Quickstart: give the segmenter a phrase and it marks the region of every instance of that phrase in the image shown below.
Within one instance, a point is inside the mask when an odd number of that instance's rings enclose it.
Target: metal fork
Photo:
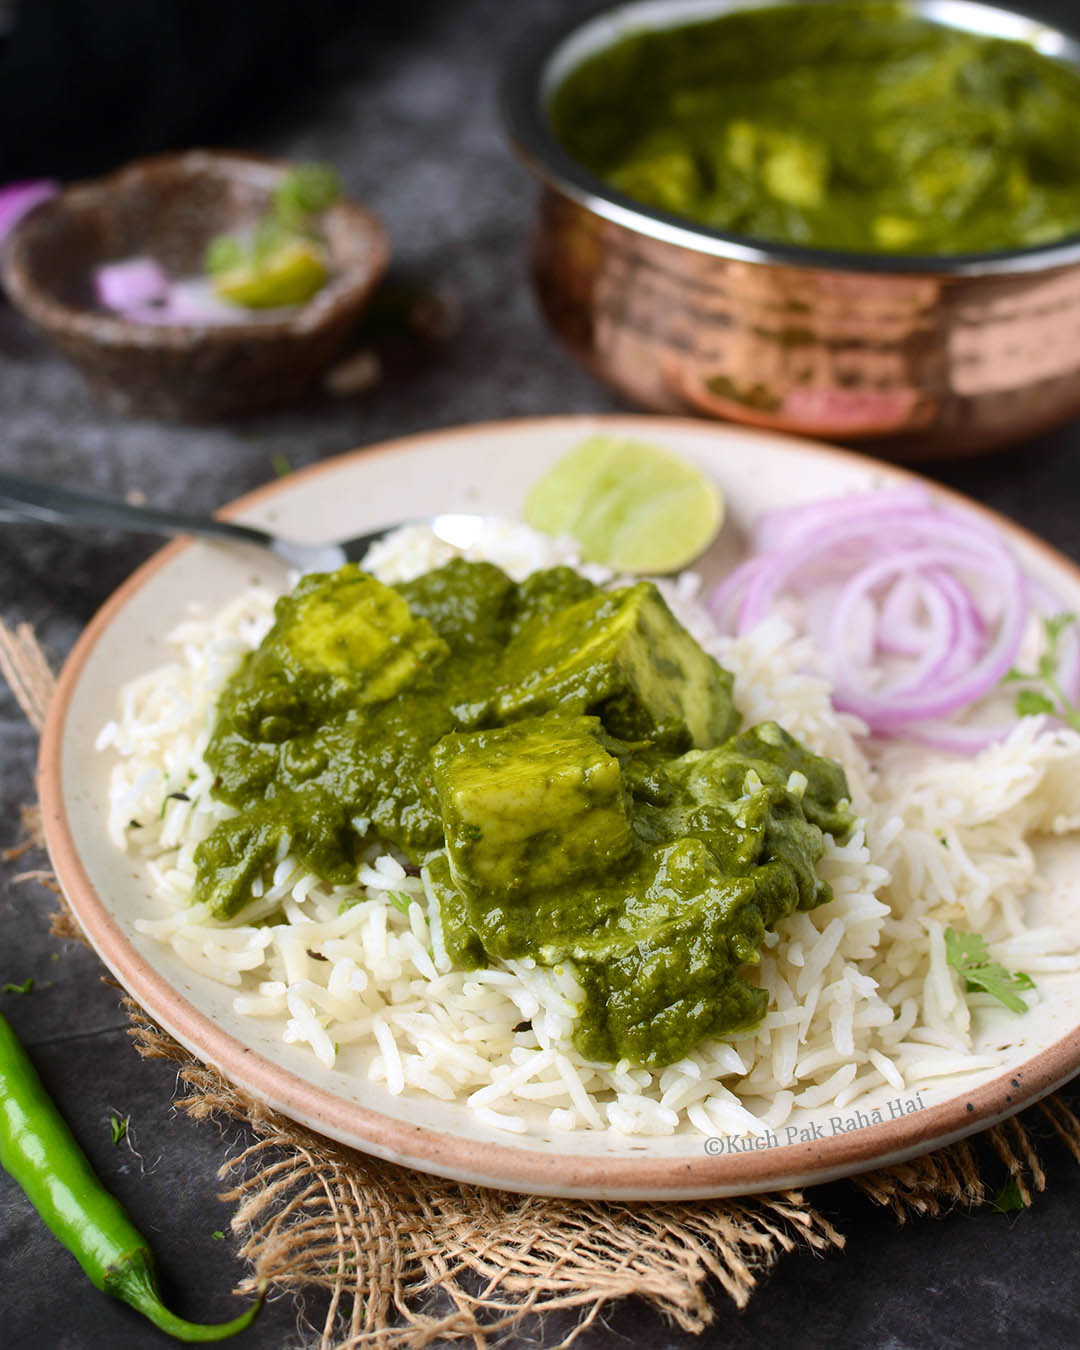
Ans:
[[[303,544],[252,526],[148,506],[136,506],[122,500],[49,484],[0,472],[0,518],[28,518],[52,524],[89,526],[163,535],[193,535],[266,547],[290,566],[303,571],[332,571],[350,561],[361,561],[372,544],[403,524],[425,524],[443,541],[464,550],[477,540],[490,521],[487,517],[464,513],[448,513],[390,523],[341,542],[322,545]]]

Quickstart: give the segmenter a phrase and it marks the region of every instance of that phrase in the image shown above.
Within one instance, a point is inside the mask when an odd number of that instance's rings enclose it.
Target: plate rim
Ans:
[[[733,1196],[819,1183],[902,1162],[992,1126],[1048,1095],[1080,1070],[1080,1023],[1014,1068],[944,1102],[878,1124],[808,1143],[786,1144],[748,1152],[708,1154],[703,1138],[701,1157],[604,1156],[540,1151],[513,1144],[449,1134],[343,1099],[244,1044],[181,994],[131,943],[90,880],[77,849],[65,808],[62,759],[69,705],[91,652],[130,600],[156,574],[193,545],[193,539],[177,539],[155,552],[106,599],[79,637],[62,668],[46,716],[38,754],[38,787],[46,847],[62,891],[91,945],[130,995],[196,1058],[216,1069],[228,1082],[293,1121],[335,1141],[389,1161],[464,1182],[533,1194],[584,1198],[661,1199]],[[216,513],[229,520],[306,480],[338,470],[344,463],[479,435],[504,436],[527,429],[641,431],[662,436],[664,428],[776,445],[819,459],[837,459],[859,470],[926,486],[936,498],[975,513],[1080,584],[1080,566],[1028,530],[978,502],[906,468],[807,438],[732,424],[711,425],[694,418],[632,413],[578,413],[463,423],[390,438],[332,456],[242,495]]]

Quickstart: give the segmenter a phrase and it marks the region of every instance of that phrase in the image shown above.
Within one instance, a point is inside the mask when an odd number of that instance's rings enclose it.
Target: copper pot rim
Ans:
[[[535,30],[512,53],[500,81],[499,100],[502,118],[511,146],[529,171],[547,188],[566,197],[607,222],[661,243],[719,259],[826,271],[902,277],[973,277],[1042,272],[1080,263],[1080,231],[1048,244],[971,254],[903,255],[837,250],[767,241],[692,224],[680,217],[645,206],[615,190],[577,162],[564,149],[549,126],[543,104],[558,79],[555,67],[570,42],[603,23],[620,24],[623,34],[633,30],[632,11],[657,12],[656,0],[626,0],[613,6],[606,0],[585,14],[562,19]],[[1080,70],[1080,37],[1012,9],[971,0],[909,0],[909,8],[941,26],[1037,42],[1039,52]],[[783,4],[792,0],[681,0],[682,15],[661,26],[676,26],[684,16],[687,24],[728,13]]]

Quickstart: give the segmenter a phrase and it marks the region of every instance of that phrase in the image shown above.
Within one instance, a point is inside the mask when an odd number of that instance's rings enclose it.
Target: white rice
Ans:
[[[860,823],[843,846],[828,837],[820,871],[835,890],[830,904],[784,919],[768,937],[756,977],[769,994],[767,1017],[751,1031],[702,1045],[680,1063],[658,1070],[587,1063],[571,1043],[580,989],[569,965],[547,970],[526,959],[471,973],[451,969],[426,875],[409,876],[395,858],[373,847],[355,885],[330,887],[283,854],[239,917],[222,925],[191,901],[195,847],[232,810],[211,797],[212,775],[203,758],[222,686],[246,651],[259,643],[271,624],[274,595],[253,587],[215,615],[192,614],[170,634],[175,660],[121,690],[119,716],[102,730],[97,743],[114,754],[107,829],[116,846],[141,859],[159,900],[158,914],[138,923],[197,973],[235,989],[235,1012],[276,1022],[286,1043],[305,1046],[329,1068],[346,1046],[364,1049],[370,1077],[394,1094],[415,1093],[468,1104],[479,1122],[520,1135],[536,1125],[560,1132],[612,1130],[631,1135],[762,1133],[780,1128],[796,1108],[843,1107],[878,1089],[913,1090],[943,1076],[991,1067],[995,1056],[973,1053],[972,1003],[945,958],[944,929],[951,925],[986,936],[994,958],[1032,973],[1077,969],[1080,942],[1062,930],[1024,927],[1025,901],[1040,883],[1030,838],[1080,827],[1074,783],[1080,773],[1080,736],[1025,718],[1006,741],[973,758],[956,759],[905,746],[878,747],[869,760],[859,721],[832,710],[827,681],[813,674],[814,652],[783,618],[771,618],[738,640],[720,636],[695,598],[696,579],[687,575],[663,588],[677,616],[735,676],[735,699],[747,725],[773,717],[815,750],[845,765]],[[465,556],[490,558],[518,578],[539,567],[575,561],[571,547],[506,522]],[[421,527],[409,527],[375,546],[365,564],[384,581],[401,581],[438,565],[455,552]],[[598,582],[610,579],[600,568],[583,569]]]

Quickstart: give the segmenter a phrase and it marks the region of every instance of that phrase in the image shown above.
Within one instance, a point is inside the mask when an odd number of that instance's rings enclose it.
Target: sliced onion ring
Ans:
[[[14,230],[21,219],[39,204],[56,194],[60,189],[60,184],[52,180],[33,180],[20,182],[10,183],[0,188],[0,243]]]
[[[903,727],[905,723],[947,716],[987,695],[1015,663],[1028,616],[1023,575],[1010,554],[1003,550],[995,557],[967,550],[930,546],[901,556],[882,559],[863,568],[847,583],[833,611],[830,636],[839,642],[852,602],[898,571],[953,566],[984,573],[988,579],[1006,589],[1009,596],[997,634],[966,673],[950,681],[944,677],[944,668],[959,636],[954,609],[949,611],[951,620],[945,640],[926,650],[915,674],[904,681],[875,694],[843,658],[842,649],[834,644],[837,706],[861,717],[874,732],[887,732]]]
[[[935,506],[926,490],[914,485],[812,503],[763,515],[754,530],[756,555],[732,572],[708,597],[709,608],[723,629],[743,634],[769,614],[784,594],[802,599],[819,645],[833,664],[835,706],[860,717],[873,735],[907,737],[947,750],[968,754],[1008,735],[1015,721],[986,727],[949,721],[987,696],[1015,664],[1031,612],[1056,613],[1062,608],[1046,588],[1026,578],[999,533],[988,523],[956,508]],[[1080,687],[1080,635],[1070,631],[1062,636],[1059,679],[1070,699]]]

